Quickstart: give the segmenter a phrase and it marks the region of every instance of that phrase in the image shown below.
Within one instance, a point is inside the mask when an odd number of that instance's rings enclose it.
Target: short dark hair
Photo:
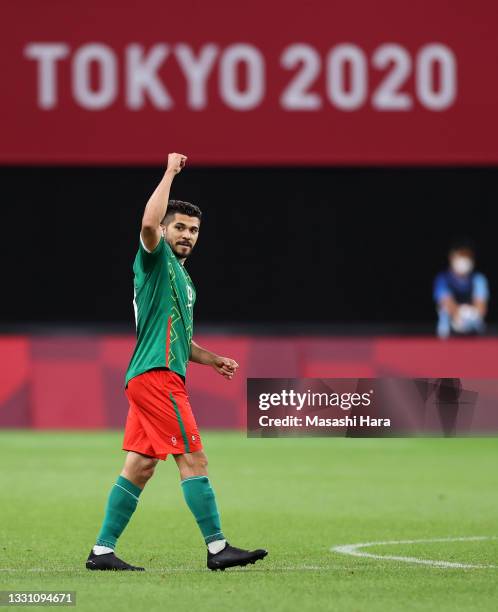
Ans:
[[[175,213],[178,213],[201,219],[202,217],[202,213],[199,207],[191,203],[185,201],[175,200],[169,200],[166,214],[161,222],[161,224],[165,225]]]
[[[467,237],[459,237],[458,239],[454,239],[450,247],[450,254],[459,251],[465,251],[470,253],[474,258],[476,255],[476,247],[474,242],[471,238]]]

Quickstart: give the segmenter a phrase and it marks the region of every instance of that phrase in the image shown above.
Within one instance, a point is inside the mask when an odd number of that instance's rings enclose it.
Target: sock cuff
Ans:
[[[124,489],[129,493],[138,499],[142,491],[142,489],[124,477],[120,475],[117,480],[115,484],[120,487]]]
[[[96,541],[96,545],[100,546],[104,546],[112,549],[115,550],[116,542],[110,542],[103,539],[98,538]]]
[[[206,476],[193,476],[182,480],[181,484],[182,486],[187,483],[194,481],[198,481],[206,483],[210,484],[209,483],[209,478]]]
[[[225,538],[224,534],[220,531],[216,533],[205,537],[205,543],[208,544],[212,542],[220,540],[224,540]]]

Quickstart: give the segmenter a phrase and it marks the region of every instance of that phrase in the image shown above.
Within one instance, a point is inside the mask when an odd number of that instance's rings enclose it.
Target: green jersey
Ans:
[[[193,329],[193,308],[196,295],[194,286],[188,274],[175,255],[167,242],[163,238],[152,252],[146,251],[141,239],[134,263],[134,303],[137,337],[136,345],[126,373],[125,384],[132,378],[152,368],[165,367],[185,377],[186,369],[190,354]]]

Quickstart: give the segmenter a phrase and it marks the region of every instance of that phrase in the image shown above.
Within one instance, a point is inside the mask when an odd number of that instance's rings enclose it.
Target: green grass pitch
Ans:
[[[309,611],[326,610],[376,611],[423,610],[496,610],[498,603],[498,538],[498,492],[498,439],[276,439],[247,439],[240,433],[208,433],[203,437],[225,532],[234,546],[268,548],[270,557],[247,568],[212,573],[205,568],[205,550],[199,532],[183,500],[174,461],[160,462],[155,476],[146,487],[134,517],[119,543],[117,551],[126,561],[147,567],[146,573],[88,572],[83,565],[99,529],[108,492],[122,465],[121,433],[4,431],[0,433],[0,590],[76,590],[78,610],[120,611],[161,610],[234,610]],[[379,545],[364,550],[369,553],[484,566],[459,568],[350,556],[331,551],[334,546],[370,542],[468,537],[483,536],[482,540]]]

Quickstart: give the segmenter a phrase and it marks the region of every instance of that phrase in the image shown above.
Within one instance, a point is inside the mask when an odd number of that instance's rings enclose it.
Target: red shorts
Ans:
[[[202,444],[183,380],[177,373],[168,370],[156,369],[145,372],[131,379],[125,392],[130,403],[123,443],[123,450],[132,451],[160,459],[165,460],[168,454],[182,454],[202,450]]]

